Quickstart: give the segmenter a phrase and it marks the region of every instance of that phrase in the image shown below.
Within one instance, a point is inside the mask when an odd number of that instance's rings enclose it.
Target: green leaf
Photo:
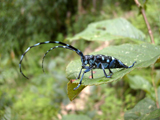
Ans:
[[[90,120],[92,119],[85,115],[78,115],[72,114],[70,115],[66,115],[62,117],[62,120]]]
[[[101,54],[105,55],[112,56],[120,60],[125,64],[129,66],[135,61],[137,61],[137,62],[134,67],[127,69],[112,69],[113,73],[114,73],[112,77],[113,78],[106,78],[104,75],[103,71],[100,69],[94,69],[94,79],[91,79],[89,78],[91,73],[89,72],[85,73],[84,77],[83,78],[82,85],[88,86],[86,85],[92,85],[107,84],[107,83],[115,81],[122,78],[123,76],[131,71],[136,68],[148,67],[149,66],[152,64],[154,64],[159,57],[160,55],[160,47],[156,46],[146,43],[139,45],[134,45],[126,44],[118,46],[111,46],[104,49],[98,52],[91,53],[94,55]],[[82,64],[80,58],[79,60],[71,61],[68,65],[66,69],[66,75],[69,80],[71,80],[75,79],[78,75],[80,71],[81,67]],[[79,80],[75,80],[73,83],[79,83]],[[80,91],[78,88],[76,91]],[[108,71],[106,68],[106,72]],[[73,91],[72,89],[69,90]]]
[[[140,76],[133,76],[133,77],[128,75],[128,79],[127,80],[129,84],[132,89],[141,89],[149,93],[150,93],[150,92],[152,88],[152,86],[149,81],[148,81],[142,77]]]
[[[145,36],[141,31],[136,28],[129,22],[126,19],[122,18],[119,18],[111,20],[106,20],[89,24],[87,28],[83,31],[82,32],[77,34],[74,37],[70,38],[66,38],[71,41],[76,40],[82,39],[92,41],[96,40],[102,41],[106,41],[116,39],[122,39],[127,38],[135,40],[139,40],[144,41],[145,37]]]
[[[158,102],[160,106],[160,85],[157,90],[158,92]]]
[[[133,109],[129,110],[126,112],[125,111],[124,120],[136,120],[134,119],[139,120],[150,120],[156,118],[158,118],[160,115],[160,109],[157,109],[156,106],[155,102],[152,100],[148,98],[144,98],[146,99],[141,100]],[[159,119],[154,119],[157,120]]]
[[[82,85],[79,87],[79,90],[72,90],[76,87],[77,87],[78,84],[74,83],[73,83],[70,81],[69,83],[68,81],[67,90],[68,94],[67,92],[69,98],[71,101],[74,100],[77,96],[85,87],[86,86]]]
[[[150,119],[154,120],[152,119],[157,120],[159,120],[160,114],[160,109],[158,109],[156,110],[149,113],[150,114],[146,114],[140,119],[143,120],[152,120]]]

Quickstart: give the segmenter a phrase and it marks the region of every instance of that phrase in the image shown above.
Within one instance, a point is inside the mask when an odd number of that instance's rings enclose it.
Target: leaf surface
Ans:
[[[82,85],[79,87],[79,90],[72,90],[76,87],[77,87],[78,84],[74,83],[73,84],[70,80],[70,82],[68,82],[67,88],[68,96],[71,101],[75,99],[77,96],[85,87],[86,86]]]
[[[134,89],[141,89],[147,92],[148,93],[150,93],[152,90],[151,91],[152,87],[152,86],[149,81],[142,77],[137,75],[135,76],[129,76],[128,74],[128,80],[126,81],[128,81],[131,88]]]
[[[98,40],[101,41],[105,41],[119,39],[130,38],[128,39],[139,40],[144,41],[145,37],[145,36],[141,31],[136,28],[129,22],[126,19],[122,18],[119,18],[111,20],[106,20],[89,24],[87,28],[83,31],[77,34],[74,37],[70,38],[66,38],[71,41],[76,40],[82,39],[92,41]]]
[[[156,106],[155,102],[152,100],[148,98],[145,98],[142,100],[137,104],[136,105],[133,109],[129,110],[126,112],[125,111],[124,120],[152,120],[150,119],[158,120],[158,118],[160,115],[160,109],[157,109]]]
[[[81,119],[86,120],[91,120],[91,117],[90,119],[87,115],[83,115],[79,114],[81,115],[71,114],[69,115],[64,115],[62,118],[62,120],[83,120]]]

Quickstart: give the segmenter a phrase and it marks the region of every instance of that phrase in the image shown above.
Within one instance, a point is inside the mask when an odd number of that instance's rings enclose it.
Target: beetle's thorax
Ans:
[[[86,55],[84,56],[82,61],[83,65],[88,65],[86,64],[90,65],[90,66],[94,64],[96,59],[94,55]]]

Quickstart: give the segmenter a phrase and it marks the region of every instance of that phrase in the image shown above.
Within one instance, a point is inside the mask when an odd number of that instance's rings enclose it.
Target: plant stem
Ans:
[[[154,65],[152,65],[152,70],[151,74],[152,82],[154,89],[156,98],[156,102],[157,108],[159,108],[158,95],[157,88],[154,81]]]
[[[151,43],[154,44],[155,44],[152,32],[151,28],[146,16],[145,11],[145,10],[141,5],[138,0],[134,0],[136,4],[140,9],[145,22],[148,30],[149,36],[150,34]],[[152,76],[152,82],[154,89],[155,93],[156,101],[157,108],[159,108],[158,97],[157,88],[155,84],[154,75],[154,65],[152,65],[151,78]]]
[[[82,13],[82,0],[78,0],[78,13],[81,17]]]
[[[145,22],[147,26],[148,32],[150,36],[151,42],[153,44],[155,44],[154,37],[153,39],[153,34],[149,23],[146,16],[144,8],[142,7],[138,0],[135,0],[136,5],[141,9],[141,12],[143,16]]]

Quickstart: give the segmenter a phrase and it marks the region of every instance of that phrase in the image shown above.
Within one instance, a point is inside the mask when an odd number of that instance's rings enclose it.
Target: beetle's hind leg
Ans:
[[[109,67],[109,75],[112,76],[113,74],[113,73],[110,69]]]

